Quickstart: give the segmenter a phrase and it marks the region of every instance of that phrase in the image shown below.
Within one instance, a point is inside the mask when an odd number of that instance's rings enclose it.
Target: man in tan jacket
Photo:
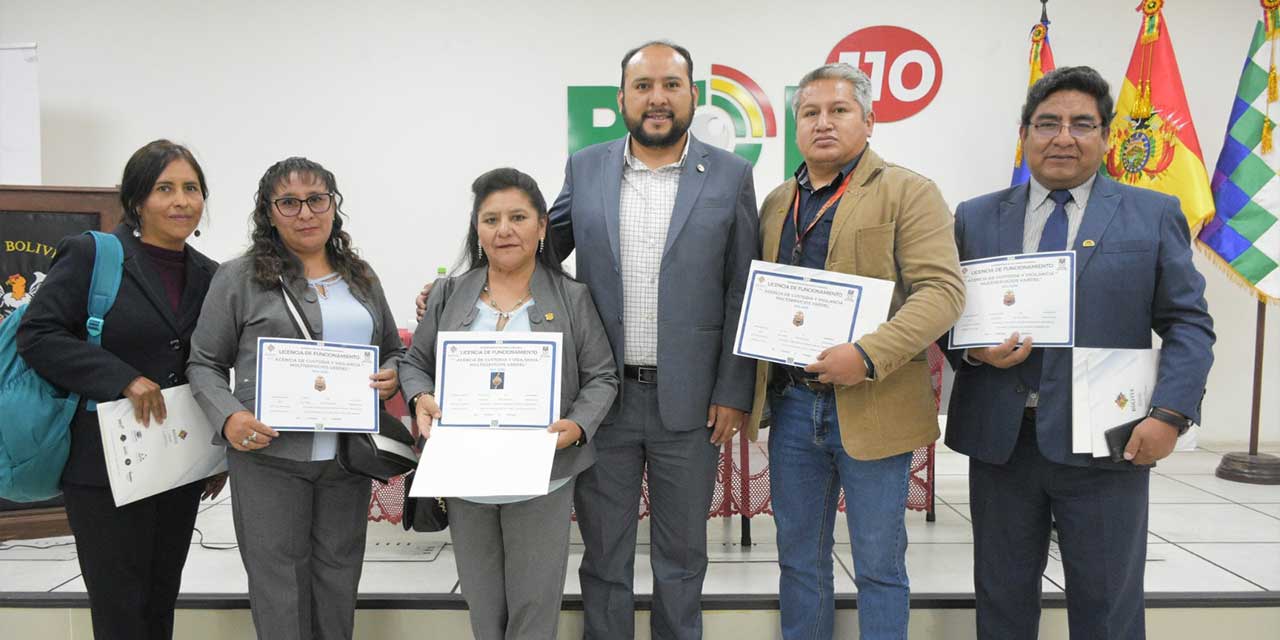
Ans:
[[[874,125],[868,76],[847,64],[829,64],[804,75],[793,101],[797,125],[797,144],[805,161],[792,179],[770,192],[761,209],[762,255],[766,260],[893,281],[896,285],[887,323],[856,341],[832,346],[804,369],[760,361],[757,368],[753,414],[747,433],[755,439],[767,401],[773,417],[768,446],[781,577],[780,600],[783,638],[831,638],[833,623],[833,533],[839,489],[844,488],[858,602],[861,638],[906,638],[910,592],[905,567],[906,535],[904,517],[911,452],[939,437],[935,403],[924,350],[954,324],[962,310],[964,295],[950,213],[936,186],[929,179],[883,160],[867,145]]]

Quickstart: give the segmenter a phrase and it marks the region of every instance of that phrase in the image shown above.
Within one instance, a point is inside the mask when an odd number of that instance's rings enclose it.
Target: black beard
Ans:
[[[634,120],[629,116],[624,108],[622,112],[624,122],[631,136],[642,146],[650,148],[665,149],[677,144],[688,130],[691,125],[694,106],[691,99],[689,117],[683,120],[678,117],[672,109],[671,113],[672,125],[670,130],[667,134],[659,136],[650,135],[644,129],[644,116]]]

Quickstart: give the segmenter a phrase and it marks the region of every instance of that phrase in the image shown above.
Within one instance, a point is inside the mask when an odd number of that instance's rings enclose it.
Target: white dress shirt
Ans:
[[[631,365],[654,366],[657,362],[657,331],[659,276],[662,257],[682,172],[689,146],[688,137],[683,152],[677,162],[653,170],[631,154],[629,134],[624,142],[625,148],[619,212],[619,228],[623,293],[624,363]]]

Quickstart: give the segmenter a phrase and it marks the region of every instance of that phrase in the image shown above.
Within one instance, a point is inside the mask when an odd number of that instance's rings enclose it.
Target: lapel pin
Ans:
[[[1087,239],[1083,241],[1082,246],[1087,248],[1090,247],[1094,247],[1096,244],[1094,240],[1090,239]]]
[[[544,317],[546,321],[553,321],[555,317],[554,313],[550,312],[547,312]]]
[[[696,170],[700,173],[706,172],[705,171],[705,167],[703,164],[699,163],[698,165],[697,163]]]

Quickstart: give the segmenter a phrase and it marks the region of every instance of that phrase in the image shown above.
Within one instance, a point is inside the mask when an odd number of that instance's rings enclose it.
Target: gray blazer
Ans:
[[[553,464],[551,479],[565,478],[581,472],[595,461],[592,438],[616,396],[619,380],[609,344],[596,309],[586,286],[569,278],[553,274],[537,265],[530,283],[533,303],[529,309],[530,326],[533,332],[559,332],[563,335],[561,417],[575,422],[583,429],[587,442],[582,446],[557,450]],[[468,331],[477,314],[476,305],[487,278],[487,269],[479,268],[436,283],[431,289],[425,313],[414,334],[412,346],[399,365],[399,379],[404,398],[411,399],[422,393],[434,393],[435,351],[437,333],[441,331]]]
[[[710,403],[747,411],[752,407],[755,361],[733,355],[732,348],[750,262],[759,256],[759,222],[751,165],[739,156],[692,139],[682,171],[659,272],[659,297],[656,322],[659,411],[666,428],[675,431],[704,430]],[[598,307],[620,371],[624,363],[623,293],[619,228],[620,202],[626,138],[590,146],[572,155],[566,164],[564,185],[550,212],[550,237],[559,255],[566,256],[576,248],[576,275],[587,285]]]
[[[252,257],[243,256],[222,265],[214,276],[191,341],[191,352],[186,371],[195,398],[217,431],[214,444],[226,445],[220,429],[234,412],[247,410],[253,413],[256,397],[256,346],[258,337],[302,338],[292,320],[279,287],[264,289],[253,281]],[[374,288],[367,296],[351,291],[370,313],[374,324],[370,342],[380,346],[381,368],[395,368],[405,349],[380,284],[375,280]],[[258,452],[277,457],[301,461],[310,460],[313,436],[305,432],[281,432],[279,437]],[[309,288],[304,278],[294,277],[288,285],[315,339],[323,339],[322,316],[316,293]],[[232,367],[236,377],[234,391],[228,382]]]

